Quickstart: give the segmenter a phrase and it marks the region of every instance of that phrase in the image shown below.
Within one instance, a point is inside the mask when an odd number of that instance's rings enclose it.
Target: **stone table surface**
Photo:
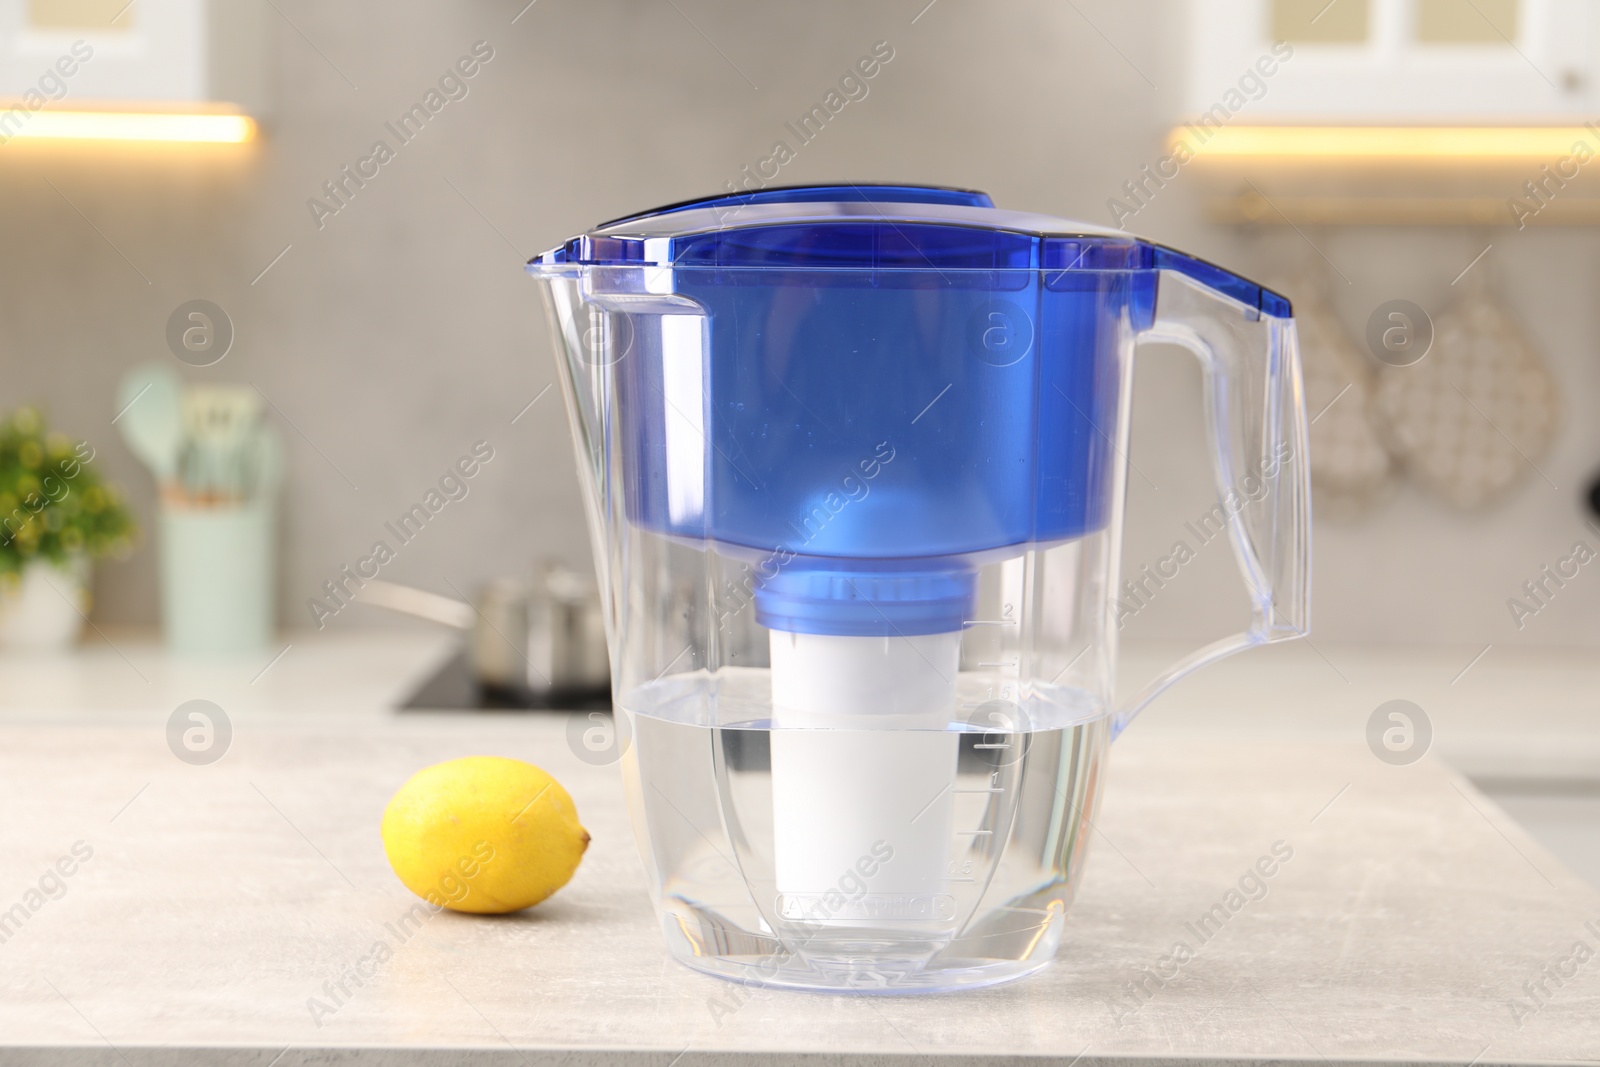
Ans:
[[[263,663],[190,670],[134,645],[66,665],[17,667],[11,681],[25,689],[51,670],[72,671],[78,702],[15,699],[0,710],[0,913],[21,902],[29,914],[0,941],[0,1064],[627,1063],[1061,1063],[1457,1063],[1600,1062],[1600,953],[1600,900],[1458,774],[1430,757],[1405,767],[1383,763],[1360,741],[1182,737],[1136,726],[1115,746],[1086,874],[1056,963],[1038,976],[1010,985],[955,995],[884,998],[750,990],[691,972],[667,958],[631,838],[617,768],[588,766],[570,751],[564,715],[393,713],[394,696],[444,650],[400,639],[294,650],[264,676],[245,682]],[[402,942],[390,930],[415,901],[389,870],[376,827],[389,795],[421,765],[468,754],[508,755],[544,766],[567,786],[594,841],[572,884],[538,909],[504,918],[439,914]],[[217,699],[234,729],[227,755],[210,766],[188,766],[169,751],[164,729],[177,697]],[[1279,842],[1294,855],[1215,937],[1199,945],[1188,928]],[[394,954],[329,1014],[311,1006],[382,938]],[[1161,963],[1180,939],[1197,947],[1180,969]],[[76,850],[70,878],[47,875]]]

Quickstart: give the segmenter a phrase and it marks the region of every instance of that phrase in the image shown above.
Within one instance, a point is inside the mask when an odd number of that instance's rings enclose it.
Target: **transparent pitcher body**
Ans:
[[[707,239],[674,247],[667,262],[639,262],[591,240],[580,255],[548,254],[530,266],[546,292],[606,603],[618,732],[630,739],[621,762],[639,847],[671,952],[688,966],[740,981],[814,989],[937,990],[992,983],[1028,974],[1053,958],[1082,866],[1111,736],[1149,694],[1116,708],[1112,688],[1131,366],[1136,342],[1147,335],[1191,347],[1207,367],[1219,490],[1218,529],[1228,529],[1258,611],[1249,632],[1176,665],[1158,686],[1211,657],[1304,630],[1304,475],[1298,370],[1289,320],[1262,312],[1263,291],[1218,291],[1212,279],[1165,268],[1126,236],[1057,242],[1042,262],[1036,239],[980,227],[852,218],[845,224],[767,218],[751,229],[719,223]]]

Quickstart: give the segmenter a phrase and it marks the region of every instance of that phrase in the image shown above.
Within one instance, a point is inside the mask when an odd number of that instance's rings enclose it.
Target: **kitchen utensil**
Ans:
[[[183,391],[182,406],[185,439],[180,454],[180,476],[186,494],[191,501],[214,503],[236,502],[244,498],[251,477],[247,466],[253,458],[251,439],[261,416],[261,397],[252,388],[233,385],[194,385]]]
[[[633,742],[622,763],[641,851],[672,954],[689,966],[742,982],[831,990],[934,991],[1013,979],[1047,964],[1057,947],[1099,794],[1104,746],[1148,700],[1190,670],[1245,647],[1296,637],[1307,629],[1308,485],[1300,371],[1288,301],[1221,268],[1115,230],[996,208],[984,193],[925,187],[848,185],[776,189],[685,203],[601,225],[530,262],[547,301],[578,454],[613,653],[612,695]],[[1131,698],[1112,699],[1130,365],[1139,341],[1179,344],[1199,356],[1206,379],[1218,507],[1203,523],[1229,531],[1254,610],[1246,631],[1188,655]]]
[[[117,421],[130,448],[152,469],[158,487],[163,627],[168,646],[179,653],[222,654],[259,651],[270,643],[274,625],[276,497],[283,470],[282,444],[276,430],[262,421],[260,395],[241,386],[197,385],[184,388],[174,372],[155,364],[133,369],[120,383]]]
[[[119,384],[116,421],[127,445],[151,470],[159,488],[164,490],[175,481],[184,433],[182,406],[182,383],[176,374],[162,364],[146,364],[129,371]]]
[[[471,603],[379,579],[368,580],[362,588],[359,601],[468,631],[470,660],[477,683],[490,694],[500,694],[514,701],[554,707],[588,705],[609,689],[609,661],[597,589],[592,581],[563,566],[547,563],[533,579],[502,577],[483,584]]]
[[[1435,318],[1432,348],[1417,364],[1381,370],[1376,400],[1387,429],[1390,446],[1416,484],[1456,507],[1467,510],[1487,506],[1529,478],[1541,476],[1536,465],[1553,443],[1560,410],[1556,384],[1548,367],[1487,287],[1487,266],[1470,278],[1468,291]]]
[[[250,432],[242,447],[242,460],[244,473],[243,486],[244,496],[252,499],[274,496],[282,482],[285,466],[282,438],[276,428],[264,422],[258,422]]]

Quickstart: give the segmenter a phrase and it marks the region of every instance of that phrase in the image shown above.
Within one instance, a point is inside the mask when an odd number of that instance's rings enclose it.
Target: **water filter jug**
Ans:
[[[690,967],[739,981],[812,989],[904,992],[984,985],[1044,967],[1055,953],[1084,857],[1108,743],[1149,699],[1191,669],[1242,649],[1307,631],[1309,499],[1301,377],[1290,305],[1283,297],[1209,263],[1122,232],[995,207],[984,193],[921,186],[841,185],[773,189],[677,204],[604,224],[533,259],[555,338],[606,611],[615,711],[629,744],[622,763],[636,835],[670,951]],[[1114,693],[1122,518],[1134,349],[1145,341],[1181,345],[1201,360],[1217,507],[1203,522],[1231,541],[1253,610],[1248,630],[1190,654],[1126,700]]]

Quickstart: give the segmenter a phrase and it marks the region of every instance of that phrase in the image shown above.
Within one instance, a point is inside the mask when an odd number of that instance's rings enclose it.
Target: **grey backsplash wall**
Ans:
[[[1106,200],[1157,155],[1180,101],[1186,11],[1180,3],[1038,2],[749,3],[730,0],[540,0],[513,22],[525,0],[319,4],[277,0],[278,105],[263,140],[249,152],[0,149],[6,235],[0,250],[0,405],[43,401],[61,429],[93,440],[105,470],[130,490],[146,533],[135,555],[99,568],[94,618],[105,625],[152,624],[158,617],[152,484],[109,424],[117,378],[136,362],[165,359],[164,322],[181,301],[208,297],[231,313],[239,338],[227,359],[186,378],[253,382],[282,410],[292,466],[284,497],[281,615],[289,627],[311,623],[305,600],[342,564],[353,562],[477,440],[492,442],[496,457],[384,573],[446,594],[548,554],[588,566],[588,548],[562,404],[554,389],[511,423],[555,378],[537,293],[518,267],[530,255],[603,218],[718,190],[756,161],[879,40],[895,53],[858,99],[781,169],[781,182],[894,179],[984,187],[1004,204],[1108,223]],[[1320,230],[1314,240],[1353,280],[1330,291],[1349,328],[1359,333],[1371,308],[1396,295],[1440,307],[1457,272],[1492,239],[1484,266],[1560,377],[1567,410],[1557,449],[1541,466],[1558,489],[1533,476],[1508,503],[1481,515],[1459,516],[1405,488],[1367,521],[1316,525],[1315,634],[1327,642],[1600,643],[1600,572],[1587,569],[1519,633],[1504,602],[1581,537],[1600,545],[1579,509],[1580,486],[1600,463],[1600,373],[1594,353],[1598,247],[1590,231]],[[1187,356],[1152,351],[1140,368],[1126,563],[1154,562],[1207,503],[1197,375]],[[1305,252],[1293,231],[1250,234],[1204,223],[1196,182],[1181,175],[1130,227],[1249,272],[1273,272]],[[306,202],[376,140],[480,39],[495,51],[469,88],[319,229]],[[1128,637],[1198,641],[1221,633],[1243,608],[1227,550],[1208,549],[1129,626]],[[329,627],[390,625],[377,609],[353,605]]]

